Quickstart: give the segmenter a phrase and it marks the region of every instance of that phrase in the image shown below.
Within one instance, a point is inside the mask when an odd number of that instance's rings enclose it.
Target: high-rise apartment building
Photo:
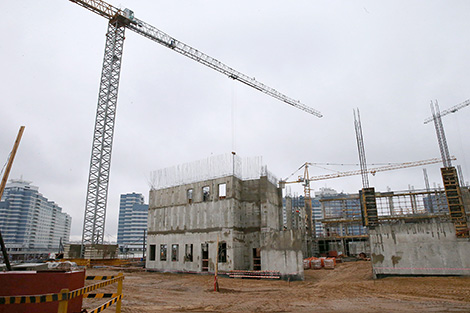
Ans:
[[[144,197],[142,194],[134,193],[120,195],[120,204],[118,228],[118,244],[124,252],[142,252],[143,248],[145,231],[147,230],[148,208],[148,204],[144,204]]]
[[[37,186],[33,186],[30,182],[19,179],[12,179],[6,186],[0,204],[0,229],[8,251],[13,257],[23,255],[38,256],[52,252],[57,252],[61,243],[65,244],[69,240],[71,224],[71,216],[66,213],[62,212],[62,208],[39,193]]]

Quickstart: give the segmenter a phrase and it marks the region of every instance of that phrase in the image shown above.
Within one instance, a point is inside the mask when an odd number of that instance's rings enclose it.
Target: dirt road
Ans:
[[[237,279],[219,278],[220,292],[213,292],[213,276],[181,274],[135,272],[125,272],[124,289],[124,299],[122,305],[122,312],[142,313],[149,312],[319,312],[470,312],[470,277],[391,277],[378,280],[372,280],[370,263],[362,261],[338,264],[336,270],[305,270],[305,281],[295,282]],[[117,273],[110,270],[92,269],[87,271],[87,275],[111,275]],[[90,308],[97,306],[85,301],[84,306]],[[112,306],[108,311],[113,312]]]

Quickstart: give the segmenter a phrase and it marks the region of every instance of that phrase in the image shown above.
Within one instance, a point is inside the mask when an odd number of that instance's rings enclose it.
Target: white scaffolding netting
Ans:
[[[162,169],[151,172],[150,177],[150,184],[152,189],[157,190],[187,184],[229,176],[234,176],[242,180],[247,180],[258,179],[262,176],[266,176],[271,183],[277,184],[278,180],[274,175],[267,170],[267,166],[262,164],[262,157],[247,157],[243,158],[232,154],[226,154],[222,155],[214,156],[205,159]]]

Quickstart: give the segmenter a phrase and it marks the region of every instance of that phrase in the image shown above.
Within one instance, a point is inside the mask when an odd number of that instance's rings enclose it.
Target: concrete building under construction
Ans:
[[[302,230],[285,230],[283,226],[282,205],[282,192],[277,186],[277,179],[268,172],[266,167],[262,165],[261,158],[249,158],[243,159],[233,154],[213,157],[205,160],[157,171],[153,175],[153,187],[150,192],[149,203],[147,268],[160,271],[193,272],[211,272],[217,269],[222,272],[241,270],[249,271],[276,271],[284,278],[303,279]]]

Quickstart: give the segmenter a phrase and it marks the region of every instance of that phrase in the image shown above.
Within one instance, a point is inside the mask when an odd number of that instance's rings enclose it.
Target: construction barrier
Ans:
[[[112,298],[111,300],[90,311],[86,311],[89,313],[96,313],[101,312],[116,302],[116,313],[121,313],[122,288],[122,284],[124,277],[122,273],[121,273],[116,276],[90,276],[85,279],[90,280],[103,280],[105,281],[74,290],[62,289],[59,293],[51,294],[24,296],[14,296],[0,297],[0,305],[10,305],[28,303],[28,304],[35,303],[59,302],[57,313],[67,313],[69,301],[77,297],[82,296],[85,298]],[[117,293],[112,293],[90,294],[91,291],[110,285],[118,282]]]
[[[103,282],[88,286],[85,287],[76,291],[81,292],[83,289],[84,298],[110,298],[112,299],[98,307],[88,312],[89,313],[96,313],[101,312],[110,306],[116,303],[116,313],[121,313],[122,286],[122,282],[124,278],[123,274],[121,273],[116,276],[87,276],[85,280],[103,280]],[[115,283],[118,282],[117,293],[103,293],[93,294],[89,293],[89,292]],[[58,313],[63,313],[59,311]],[[66,311],[62,312],[65,313]]]

